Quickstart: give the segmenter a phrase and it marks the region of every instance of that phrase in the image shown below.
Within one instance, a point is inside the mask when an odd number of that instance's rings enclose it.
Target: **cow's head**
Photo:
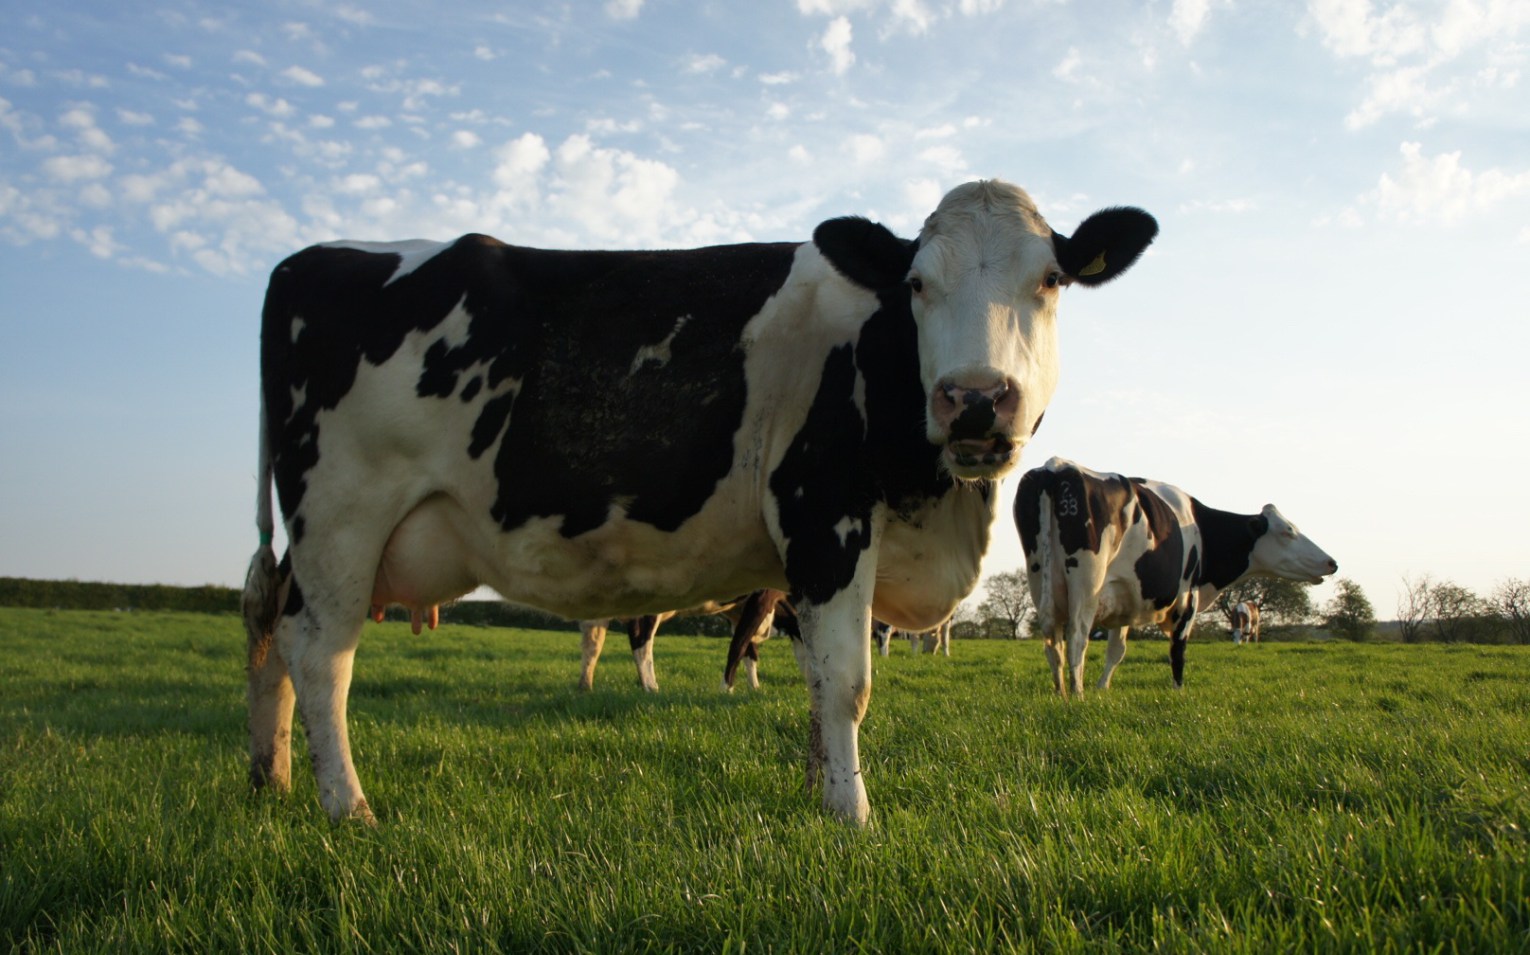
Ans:
[[[859,218],[830,219],[815,230],[814,242],[841,274],[866,288],[882,291],[899,284],[906,288],[918,332],[921,378],[927,399],[926,432],[930,442],[943,446],[942,464],[960,479],[999,478],[1019,461],[1020,451],[1038,426],[1058,381],[1058,352],[1055,320],[1058,298],[1068,284],[1099,285],[1124,272],[1155,237],[1158,224],[1145,211],[1128,208],[1107,209],[1087,217],[1071,238],[1052,231],[1023,189],[991,179],[969,183],[950,191],[927,219],[917,241],[900,240],[884,227]]]
[[[1282,515],[1273,504],[1266,504],[1259,515],[1250,519],[1256,538],[1250,558],[1250,573],[1315,584],[1337,571],[1337,563]]]

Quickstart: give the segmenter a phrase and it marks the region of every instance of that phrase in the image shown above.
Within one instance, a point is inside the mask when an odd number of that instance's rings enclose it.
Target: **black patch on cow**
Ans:
[[[482,376],[473,376],[463,388],[460,397],[461,401],[465,403],[471,402],[477,395],[482,385]]]
[[[1142,598],[1160,610],[1173,604],[1180,594],[1180,581],[1185,565],[1185,541],[1174,513],[1168,504],[1139,480],[1133,479],[1133,487],[1153,541],[1152,546],[1135,562],[1134,569],[1139,582]]]
[[[1261,515],[1242,515],[1209,507],[1191,497],[1192,512],[1205,548],[1205,554],[1195,581],[1197,585],[1210,584],[1220,590],[1228,587],[1248,571],[1252,550],[1260,537],[1268,531],[1268,520]]]
[[[1017,492],[1014,513],[1022,544],[1028,554],[1035,552],[1042,527],[1041,496],[1045,491],[1051,499],[1051,518],[1057,525],[1060,546],[1065,554],[1075,554],[1081,551],[1099,553],[1104,528],[1113,525],[1124,528],[1127,509],[1132,497],[1132,489],[1125,479],[1117,475],[1087,475],[1072,465],[1055,470],[1043,467],[1030,470],[1023,475]]]
[[[1037,433],[1045,417],[1045,411],[1043,411],[1037,418],[1031,433],[1032,437]]]
[[[815,229],[813,239],[815,244],[834,268],[849,280],[869,290],[878,291],[898,286],[905,281],[917,248],[917,242],[899,238],[884,226],[861,217],[843,217],[825,221]],[[907,301],[908,289],[902,288],[902,295]]]
[[[1155,219],[1143,210],[1129,207],[1115,207],[1094,213],[1081,223],[1071,238],[1054,232],[1052,238],[1056,258],[1060,267],[1077,282],[1090,286],[1102,284],[1125,272],[1153,240],[1159,230]]]
[[[866,425],[854,400],[857,377],[854,350],[846,344],[830,351],[824,363],[819,386],[805,421],[769,480],[769,488],[777,502],[781,529],[786,541],[785,574],[793,589],[811,603],[824,603],[851,584],[860,555],[871,543],[871,514],[878,495],[866,451]],[[847,519],[851,526],[842,541],[840,533]]]
[[[1191,582],[1199,572],[1199,550],[1198,546],[1192,545],[1186,560],[1182,580],[1185,582]]]
[[[1067,557],[1064,563],[1065,568],[1075,568],[1080,565],[1076,557]]]
[[[954,481],[940,466],[941,448],[925,438],[926,397],[920,379],[917,328],[910,309],[908,289],[900,285],[878,291],[879,308],[863,325],[855,347],[855,365],[863,383],[866,414],[866,451],[882,497],[896,515],[908,519],[914,510],[954,488]],[[991,493],[993,482],[977,482],[981,494]]]
[[[992,432],[996,421],[996,411],[993,401],[975,391],[967,391],[960,396],[964,406],[961,412],[949,425],[949,436],[951,440],[977,439],[987,438]]]
[[[656,634],[659,623],[657,615],[644,615],[629,619],[628,626],[629,645],[632,651],[637,652],[650,643]]]
[[[266,301],[262,338],[262,372],[277,490],[284,515],[296,514],[318,453],[318,413],[337,406],[353,386],[361,363],[384,364],[411,332],[429,333],[461,303],[469,317],[468,335],[455,347],[443,335],[428,346],[412,397],[428,401],[449,399],[464,374],[472,373],[462,399],[483,402],[462,450],[476,459],[494,448],[498,492],[491,515],[508,531],[534,517],[561,516],[561,533],[571,537],[604,524],[614,500],[626,501],[628,517],[671,531],[697,512],[731,468],[746,397],[740,330],[781,286],[791,268],[794,244],[743,245],[679,252],[558,252],[509,247],[483,236],[466,236],[387,286],[401,259],[397,254],[314,247],[290,258],[274,272]],[[668,360],[633,364],[641,349],[667,343]],[[294,342],[294,319],[303,323]]]

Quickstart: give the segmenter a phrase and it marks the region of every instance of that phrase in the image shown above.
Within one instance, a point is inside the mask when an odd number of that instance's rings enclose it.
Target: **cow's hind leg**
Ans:
[[[1049,669],[1051,673],[1055,691],[1061,696],[1066,699],[1068,695],[1064,657],[1057,638],[1050,633],[1043,636],[1043,645]]]
[[[1170,657],[1173,685],[1175,689],[1182,689],[1185,653],[1195,614],[1193,606],[1184,611],[1182,615],[1175,623],[1171,637]]]
[[[1109,688],[1114,671],[1124,657],[1127,649],[1127,636],[1129,627],[1121,627],[1112,630],[1109,636],[1103,672],[1096,689],[1105,690]]]
[[[347,730],[347,702],[355,653],[367,604],[366,592],[359,593],[353,601],[320,607],[304,602],[298,590],[301,582],[296,580],[277,627],[275,644],[287,663],[303,722],[322,805],[334,822],[353,817],[371,824],[375,821],[365,799],[352,759]]]
[[[580,622],[581,634],[581,671],[578,688],[583,691],[592,690],[594,674],[605,640],[609,624],[609,620],[587,620]]]
[[[805,773],[805,789],[811,791],[820,785],[825,758],[820,711],[821,688],[817,672],[805,642],[799,638],[792,638],[792,646],[801,672],[808,689],[810,726]]]
[[[295,699],[295,693],[286,662],[272,644],[272,637],[268,634],[265,647],[257,653],[252,646],[247,672],[248,727],[250,739],[250,784],[257,790],[269,787],[278,792],[289,791],[291,783],[291,736]]]
[[[640,616],[629,620],[629,641],[632,651],[639,681],[643,689],[649,692],[657,692],[658,688],[653,663],[653,639],[658,628],[660,617],[653,615]]]

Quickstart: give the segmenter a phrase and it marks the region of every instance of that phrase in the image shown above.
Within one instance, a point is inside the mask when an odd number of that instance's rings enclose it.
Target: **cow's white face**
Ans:
[[[1255,573],[1314,584],[1321,583],[1323,578],[1338,571],[1336,562],[1310,539],[1303,534],[1270,503],[1261,510],[1261,515],[1268,523],[1268,531],[1256,540],[1250,559],[1250,572]]]
[[[981,182],[960,186],[947,195],[925,224],[907,279],[918,330],[922,382],[927,396],[927,438],[944,446],[944,466],[960,478],[995,478],[1014,467],[1055,392],[1060,368],[1055,312],[1062,289],[1073,281],[1058,264],[1051,231],[1023,190],[1005,183]]]
[[[1099,285],[1126,271],[1154,238],[1158,225],[1148,213],[1132,208],[1108,208],[1085,218],[1071,238],[1052,231],[1023,189],[995,179],[964,184],[951,191],[927,220],[916,244],[900,240],[880,226],[859,218],[830,219],[815,230],[814,241],[839,274],[864,288],[884,292],[901,283],[906,290],[918,331],[921,376],[926,402],[926,437],[943,448],[942,461],[952,475],[967,479],[998,478],[1013,467],[1048,405],[1058,381],[1056,310],[1061,289],[1071,284]]]

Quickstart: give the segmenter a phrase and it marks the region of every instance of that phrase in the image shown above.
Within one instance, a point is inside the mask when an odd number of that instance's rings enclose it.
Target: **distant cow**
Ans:
[[[921,636],[921,648],[923,652],[931,654],[942,653],[945,657],[950,657],[950,640],[953,620],[949,618],[931,630],[924,632]]]
[[[995,482],[1014,468],[1058,385],[1058,302],[1065,286],[1104,284],[1130,267],[1158,231],[1147,212],[1117,208],[1090,215],[1070,237],[1054,232],[1021,188],[990,180],[954,188],[909,241],[861,217],[825,221],[809,241],[735,245],[680,251],[553,251],[513,246],[479,234],[447,242],[332,242],[300,251],[275,267],[265,298],[261,335],[261,419],[256,524],[262,538],[245,585],[252,782],[287,787],[294,701],[301,710],[320,800],[332,819],[372,817],[350,754],[346,714],[355,651],[368,606],[400,604],[419,611],[487,584],[507,599],[575,620],[650,614],[771,587],[796,594],[811,718],[808,778],[832,813],[861,825],[869,816],[857,734],[871,694],[870,619],[918,630],[940,622],[975,585],[998,506]],[[272,551],[274,484],[290,546],[290,571],[280,572]]]
[[[1260,642],[1260,612],[1258,606],[1250,601],[1240,602],[1233,608],[1231,622],[1233,644],[1240,645],[1246,642],[1256,643]]]
[[[1269,504],[1257,515],[1242,515],[1210,508],[1176,487],[1145,479],[1098,473],[1058,457],[1022,476],[1015,502],[1015,516],[1027,562],[1028,581],[1057,690],[1068,695],[1062,646],[1065,640],[1073,694],[1082,695],[1085,653],[1092,625],[1112,629],[1099,688],[1104,690],[1125,653],[1128,627],[1153,622],[1170,635],[1173,686],[1182,687],[1185,645],[1197,610],[1210,604],[1222,590],[1249,576],[1271,576],[1314,583],[1337,571],[1336,563]]]
[[[743,616],[749,612],[749,595],[729,600],[708,602],[700,606],[682,611],[668,611],[629,618],[624,621],[640,684],[646,691],[657,692],[658,686],[653,661],[653,642],[660,625],[678,616],[702,616],[716,614],[728,618],[737,629]],[[611,621],[610,617],[580,621],[582,658],[579,690],[593,689],[595,671]]]

